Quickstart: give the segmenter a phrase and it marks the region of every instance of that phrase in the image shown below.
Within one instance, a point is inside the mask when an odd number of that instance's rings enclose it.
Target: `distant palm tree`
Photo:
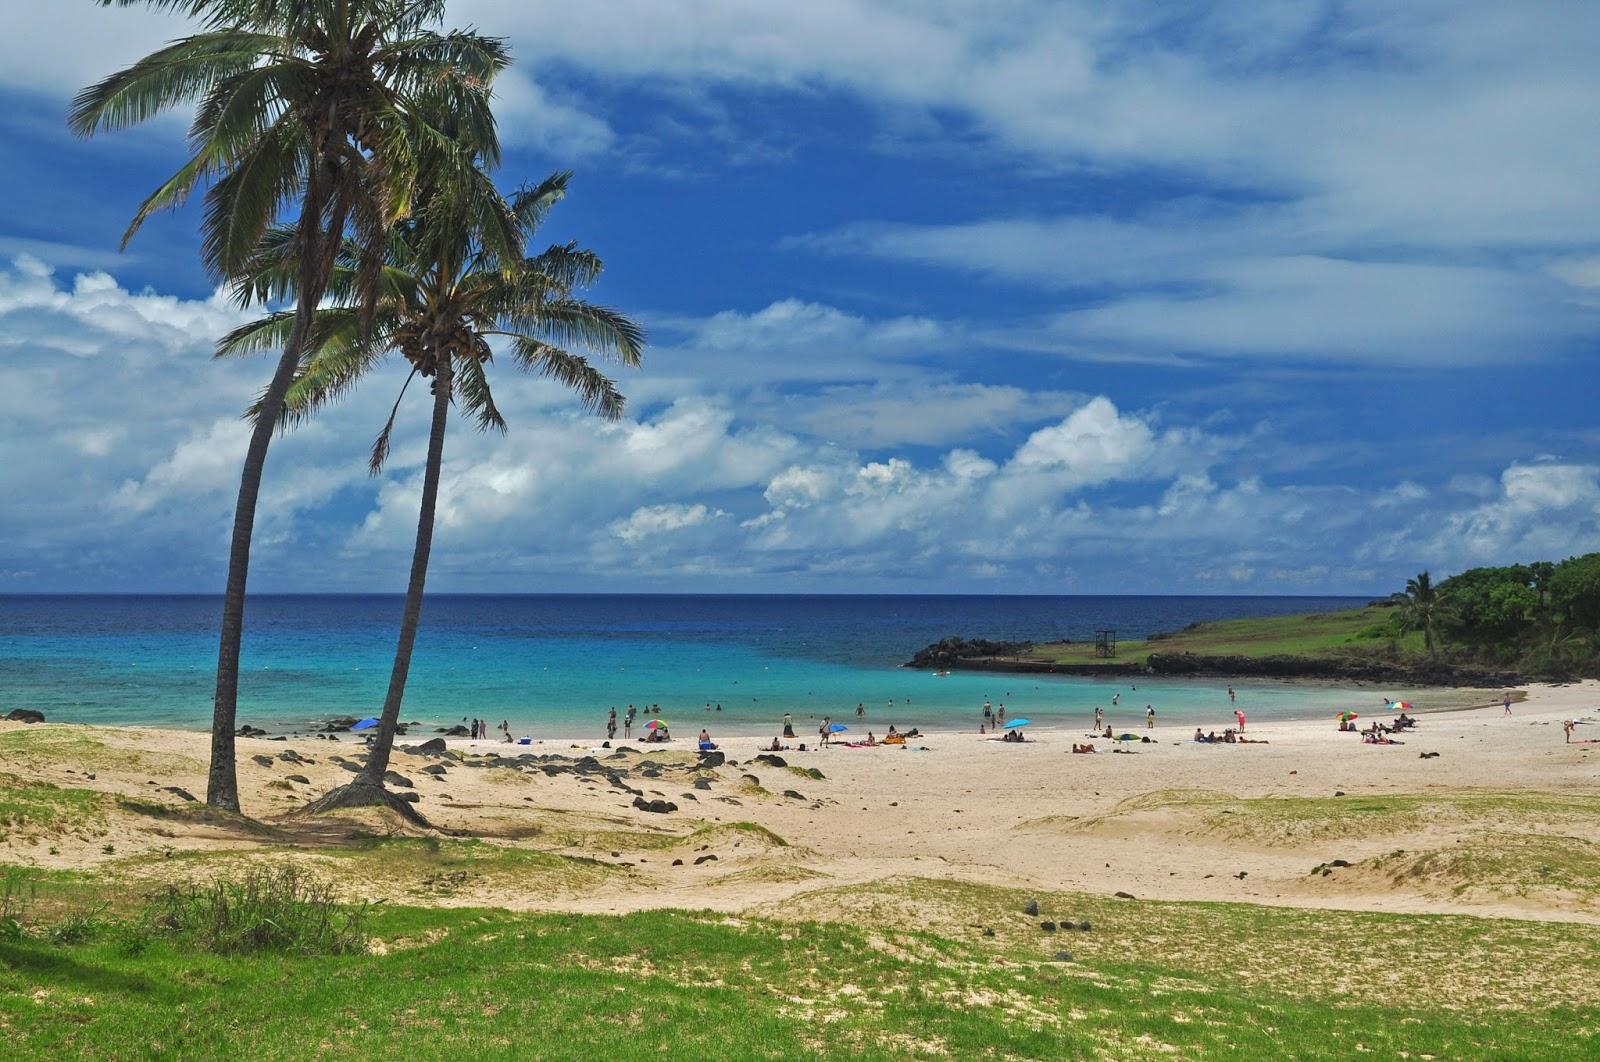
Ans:
[[[1423,571],[1407,582],[1405,594],[1407,600],[1404,612],[1404,623],[1408,629],[1422,629],[1425,639],[1425,646],[1431,658],[1436,658],[1434,635],[1435,623],[1438,607],[1438,596],[1428,571]]]
[[[357,326],[359,311],[345,304],[321,310],[281,414],[286,427],[299,422],[343,395],[392,351],[411,363],[400,397],[415,376],[432,377],[433,409],[413,561],[396,652],[377,734],[363,771],[352,783],[315,801],[311,809],[378,803],[412,812],[383,789],[420,618],[431,547],[448,414],[455,396],[481,429],[507,430],[485,370],[495,360],[491,340],[502,340],[517,367],[551,377],[573,389],[585,406],[610,419],[620,418],[625,401],[612,380],[566,345],[577,345],[635,367],[640,361],[645,337],[637,325],[619,312],[589,303],[576,294],[596,280],[603,266],[596,254],[566,243],[525,258],[521,253],[552,205],[564,196],[571,174],[559,173],[505,202],[485,177],[429,190],[414,216],[390,233],[373,328],[366,333]],[[286,314],[274,314],[225,336],[218,354],[234,354],[273,348],[289,320]],[[269,295],[295,274],[290,240],[268,241],[257,263],[256,295]],[[337,297],[353,294],[361,251],[351,245],[336,269],[332,290]],[[399,398],[371,451],[370,470],[376,475],[388,455]],[[266,416],[264,405],[251,411],[259,418]]]
[[[283,216],[296,216],[292,239],[298,253],[293,324],[280,338],[282,355],[259,404],[262,411],[246,451],[234,519],[219,641],[207,803],[226,810],[239,810],[234,744],[240,646],[255,508],[272,431],[347,231],[365,250],[356,285],[369,303],[376,298],[385,231],[410,211],[416,187],[432,179],[418,159],[447,158],[449,141],[427,116],[448,114],[469,153],[492,159],[498,154],[488,86],[508,60],[501,41],[463,32],[440,33],[431,28],[443,18],[444,0],[98,0],[104,6],[145,6],[182,12],[199,20],[201,32],[174,42],[78,94],[70,123],[81,136],[131,126],[178,104],[197,103],[190,134],[193,155],[183,167],[144,201],[123,239],[124,247],[151,213],[183,203],[195,189],[206,186],[206,208],[201,227],[203,261],[214,275],[229,278],[245,267],[263,236]]]

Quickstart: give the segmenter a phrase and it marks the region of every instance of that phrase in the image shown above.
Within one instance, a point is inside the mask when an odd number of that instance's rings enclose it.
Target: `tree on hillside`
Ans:
[[[1436,657],[1434,634],[1438,597],[1428,571],[1424,571],[1408,581],[1405,590],[1407,602],[1404,609],[1404,624],[1409,629],[1420,629],[1424,632],[1425,645],[1430,657]]]
[[[293,217],[296,307],[289,326],[275,337],[282,354],[263,394],[242,469],[231,541],[219,641],[207,800],[214,807],[239,810],[234,744],[239,662],[251,541],[258,494],[272,433],[347,233],[356,236],[353,288],[369,306],[377,300],[386,231],[410,212],[416,189],[432,180],[419,161],[459,152],[430,116],[447,115],[466,152],[492,160],[498,155],[488,87],[508,59],[501,41],[465,32],[438,33],[445,0],[98,0],[104,6],[146,6],[184,13],[198,20],[200,32],[172,43],[78,94],[70,122],[81,136],[134,125],[174,106],[195,103],[190,160],[143,202],[124,238],[124,246],[151,213],[183,203],[197,188],[207,188],[201,232],[203,261],[214,276],[231,278],[242,270],[271,226]]]
[[[1542,615],[1547,607],[1551,580],[1556,570],[1556,565],[1549,561],[1537,561],[1527,565],[1530,575],[1530,580],[1536,595],[1536,608]]]
[[[577,294],[596,280],[603,266],[597,255],[573,244],[555,245],[531,257],[522,253],[551,207],[564,196],[571,175],[561,172],[505,202],[483,176],[430,188],[414,215],[390,233],[373,329],[362,332],[349,305],[322,309],[281,415],[286,425],[299,422],[344,394],[391,352],[398,352],[411,365],[400,395],[417,375],[432,379],[432,414],[413,560],[394,663],[375,741],[360,776],[311,804],[312,809],[379,803],[411,813],[383,788],[421,616],[449,412],[456,399],[481,429],[507,430],[487,375],[498,342],[519,368],[549,377],[573,389],[586,407],[612,420],[622,415],[625,400],[611,380],[569,345],[638,366],[644,343],[642,331],[622,313],[587,302]],[[266,247],[257,264],[256,294],[268,294],[295,276],[292,243],[282,239]],[[237,330],[225,339],[219,353],[242,353],[275,346],[287,318],[277,313]],[[370,465],[374,475],[384,466],[400,403],[398,399],[372,450]],[[361,250],[351,246],[337,272],[334,288],[341,295],[352,290]]]
[[[1569,558],[1556,566],[1550,580],[1551,601],[1569,626],[1593,633],[1600,630],[1600,552]]]

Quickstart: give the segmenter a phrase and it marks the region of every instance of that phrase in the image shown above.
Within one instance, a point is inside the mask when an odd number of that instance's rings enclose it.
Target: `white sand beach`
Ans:
[[[591,880],[486,876],[464,880],[435,902],[604,912],[668,906],[725,910],[776,909],[809,889],[908,875],[954,878],[976,883],[1175,899],[1412,912],[1450,912],[1600,922],[1600,905],[1583,877],[1599,865],[1600,744],[1566,743],[1561,721],[1581,718],[1573,737],[1600,739],[1600,682],[1531,687],[1507,717],[1500,706],[1424,714],[1399,745],[1369,745],[1329,721],[1250,725],[1251,744],[1196,745],[1192,729],[1137,730],[1153,743],[1096,741],[1092,756],[1070,753],[1088,734],[1034,728],[1022,745],[972,733],[929,733],[907,745],[783,752],[784,768],[757,761],[757,739],[725,740],[726,766],[696,771],[690,741],[612,749],[553,740],[526,747],[452,740],[449,748],[467,762],[398,753],[393,763],[433,825],[461,836],[613,865],[618,873]],[[96,820],[7,833],[0,852],[3,861],[55,868],[128,867],[160,875],[162,860],[184,853],[211,859],[301,858],[340,878],[340,862],[321,849],[335,840],[337,822],[292,815],[307,800],[346,779],[361,746],[352,739],[239,740],[244,809],[271,829],[257,834],[165,790],[176,786],[203,797],[208,737],[194,731],[0,723],[0,773],[171,807],[169,816],[110,802]],[[599,757],[602,767],[623,769],[622,781],[534,765],[469,766],[477,754]],[[352,893],[417,898],[420,885],[399,873],[347,881]],[[351,825],[425,836],[396,818],[352,812]],[[667,815],[640,810],[630,790],[678,805]],[[308,763],[284,762],[286,748]]]

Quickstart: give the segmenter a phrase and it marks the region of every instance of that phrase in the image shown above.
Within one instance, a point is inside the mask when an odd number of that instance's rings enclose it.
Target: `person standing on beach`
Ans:
[[[1506,694],[1503,701],[1503,715],[1508,716],[1512,715],[1511,706],[1512,701],[1510,695]]]
[[[1155,726],[1155,711],[1152,705],[1147,704],[1146,714],[1147,722],[1147,728],[1152,730]]]
[[[1093,729],[1098,733],[1103,727],[1103,711],[1101,707],[1097,705],[1094,712],[1094,725]]]
[[[610,735],[614,735],[617,724],[617,712],[614,705],[609,708],[608,725]]]
[[[830,737],[831,721],[830,717],[825,716],[819,728],[819,743],[822,747],[826,747],[829,743]]]
[[[1246,719],[1245,714],[1242,710],[1235,709],[1235,714],[1238,725],[1238,732],[1244,733]]]

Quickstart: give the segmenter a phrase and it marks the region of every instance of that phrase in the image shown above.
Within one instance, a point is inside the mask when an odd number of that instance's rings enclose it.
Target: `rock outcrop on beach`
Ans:
[[[38,710],[18,708],[13,710],[4,717],[8,721],[15,721],[27,723],[45,723],[45,715]]]
[[[953,636],[944,639],[917,652],[906,666],[919,669],[947,668],[975,658],[1017,657],[1032,652],[1035,643],[1025,641],[1021,642],[995,641],[979,638],[969,639]]]

